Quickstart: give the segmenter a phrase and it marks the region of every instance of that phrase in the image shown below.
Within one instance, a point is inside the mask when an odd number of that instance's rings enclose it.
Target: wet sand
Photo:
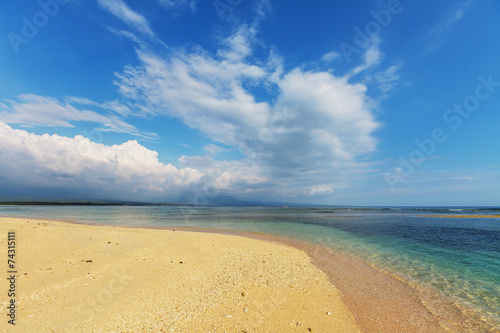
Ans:
[[[450,298],[433,289],[400,277],[382,268],[373,266],[363,261],[348,255],[317,245],[283,238],[282,242],[306,251],[313,260],[313,263],[326,272],[332,282],[341,292],[343,301],[351,311],[364,332],[500,332],[500,323],[495,322],[458,301]]]

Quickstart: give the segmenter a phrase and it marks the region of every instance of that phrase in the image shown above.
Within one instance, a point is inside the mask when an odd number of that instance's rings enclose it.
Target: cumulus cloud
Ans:
[[[178,50],[163,58],[150,51],[138,50],[141,66],[128,67],[121,73],[117,73],[116,83],[121,93],[143,105],[150,112],[158,115],[165,114],[179,118],[190,127],[200,131],[215,141],[239,149],[245,157],[244,164],[255,166],[259,171],[252,174],[259,179],[281,179],[294,176],[294,180],[318,184],[324,181],[324,177],[331,179],[348,168],[356,167],[358,158],[373,151],[377,145],[373,133],[380,126],[372,114],[366,86],[349,82],[349,77],[337,77],[328,72],[307,71],[297,68],[285,73],[282,60],[271,52],[266,60],[255,59],[253,55],[255,32],[251,26],[241,26],[233,34],[222,41],[220,50],[215,54],[207,52],[200,47],[194,52]],[[271,102],[257,100],[253,92],[256,87],[277,95]],[[199,164],[197,159],[184,157],[182,161],[185,165],[194,166]],[[376,64],[380,57],[379,53],[366,59],[369,66]]]
[[[129,141],[119,145],[108,146],[92,142],[82,136],[71,138],[54,135],[37,135],[21,130],[16,130],[0,121],[0,176],[3,186],[1,191],[4,195],[20,187],[43,188],[48,191],[52,189],[67,189],[74,198],[84,193],[91,193],[102,198],[139,199],[147,200],[155,197],[170,198],[172,194],[198,182],[203,175],[196,170],[189,168],[179,169],[172,165],[159,162],[157,152],[149,150],[135,141]]]
[[[264,68],[248,63],[244,59],[249,55],[250,49],[244,36],[248,31],[239,31],[226,41],[227,45],[214,55],[202,50],[196,53],[187,53],[183,51],[174,52],[171,57],[165,59],[151,52],[139,50],[138,55],[142,65],[138,67],[127,67],[123,73],[117,74],[117,83],[120,93],[143,104],[143,109],[156,114],[167,114],[181,119],[192,128],[200,130],[216,141],[234,146],[255,136],[257,130],[265,126],[270,113],[270,106],[264,102],[259,102],[245,89],[245,85],[252,85],[262,81],[267,74]]]
[[[179,160],[181,166],[187,168],[193,168],[203,173],[203,176],[198,183],[198,188],[204,190],[214,190],[220,193],[221,191],[227,194],[242,196],[249,194],[247,193],[261,194],[267,191],[267,195],[272,195],[277,192],[279,188],[278,184],[279,180],[273,179],[272,180],[267,177],[261,167],[252,163],[248,160],[218,161],[214,160],[212,156],[182,156]],[[260,200],[265,198],[261,196],[256,198]]]
[[[339,78],[327,72],[304,72],[299,69],[295,69],[284,76],[278,83],[281,93],[273,109],[274,115],[278,115],[282,118],[281,125],[274,129],[274,138],[268,142],[269,150],[274,154],[266,154],[263,159],[269,160],[269,164],[300,172],[315,170],[334,170],[347,163],[354,161],[356,157],[372,151],[375,147],[376,141],[372,135],[373,131],[379,127],[372,114],[366,101],[366,87],[361,84],[349,84],[346,78]]]
[[[52,193],[71,198],[93,198],[123,200],[200,203],[222,194],[239,195],[247,195],[249,189],[256,189],[256,193],[260,193],[266,188],[273,188],[276,184],[265,177],[260,168],[245,161],[214,161],[211,156],[199,157],[184,156],[179,159],[180,167],[159,162],[157,152],[148,149],[134,140],[111,146],[92,142],[87,138],[80,136],[72,138],[55,135],[38,135],[22,130],[14,129],[0,121],[0,193],[11,198],[20,192],[26,198],[32,193],[37,193],[39,197],[50,197]],[[210,150],[215,149],[215,145],[206,148]]]
[[[153,34],[149,23],[146,18],[142,15],[134,11],[122,0],[96,0],[99,6],[127,24],[133,27],[144,34],[152,36]]]

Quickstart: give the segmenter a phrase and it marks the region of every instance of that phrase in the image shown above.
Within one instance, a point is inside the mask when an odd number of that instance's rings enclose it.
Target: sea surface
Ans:
[[[11,216],[92,222],[107,225],[159,227],[181,227],[256,232],[291,238],[318,244],[349,254],[410,280],[439,291],[478,311],[496,323],[500,323],[500,218],[467,218],[433,217],[429,215],[489,215],[500,214],[500,208],[469,207],[459,208],[433,207],[359,208],[305,207],[237,207],[203,206],[198,207],[170,206],[0,206],[0,216]]]

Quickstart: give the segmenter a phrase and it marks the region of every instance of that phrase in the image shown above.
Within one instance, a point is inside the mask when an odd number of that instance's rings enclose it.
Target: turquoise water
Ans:
[[[315,243],[348,253],[405,277],[436,289],[478,310],[496,321],[500,321],[500,218],[448,218],[424,216],[435,214],[476,214],[481,215],[500,214],[500,208],[390,208],[340,208],[220,207],[98,206],[0,206],[0,216],[16,216],[53,219],[87,221],[110,225],[187,227],[258,232],[287,237]]]

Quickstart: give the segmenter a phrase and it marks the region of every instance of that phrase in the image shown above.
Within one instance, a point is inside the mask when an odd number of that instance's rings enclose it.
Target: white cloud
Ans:
[[[325,54],[321,57],[321,60],[328,63],[329,62],[331,62],[335,60],[341,59],[341,54],[337,52],[333,51]]]
[[[203,147],[206,152],[211,156],[215,155],[222,152],[226,151],[228,150],[224,148],[213,144],[208,144]]]
[[[339,78],[327,72],[306,72],[300,69],[284,72],[282,60],[272,52],[266,61],[254,59],[253,52],[255,33],[252,27],[243,26],[221,42],[222,48],[214,55],[199,47],[196,52],[176,51],[165,59],[150,51],[138,50],[141,66],[129,67],[117,75],[116,84],[122,94],[137,101],[148,112],[158,115],[165,114],[179,118],[190,127],[199,131],[216,141],[239,149],[246,158],[240,163],[255,167],[253,175],[260,179],[283,179],[293,177],[298,181],[311,185],[323,183],[322,177],[333,178],[358,166],[356,159],[375,150],[376,141],[372,134],[379,126],[371,112],[369,99],[366,95],[366,85],[349,83],[347,77]],[[273,103],[257,101],[252,89],[261,87],[278,94]],[[366,55],[367,66],[374,66],[380,60],[380,51],[375,55]],[[182,161],[186,165],[199,167],[209,162],[197,163],[195,158],[184,157]]]
[[[69,198],[97,198],[104,199],[173,202],[210,199],[220,194],[237,195],[252,187],[260,187],[267,181],[257,166],[253,166],[244,161],[216,161],[209,157],[191,157],[183,156],[179,160],[182,167],[178,168],[170,164],[161,163],[158,158],[158,153],[148,149],[135,141],[129,141],[119,145],[108,146],[100,143],[95,143],[80,135],[72,138],[55,135],[36,135],[23,130],[17,130],[0,121],[0,181],[3,185],[0,189],[0,196],[5,195],[11,197],[20,190],[24,197],[41,193],[40,197],[47,197],[54,193],[57,197],[62,195]]]
[[[97,2],[101,8],[105,9],[113,15],[144,34],[152,36],[154,35],[146,18],[140,14],[134,11],[122,0],[97,0]]]
[[[385,93],[391,90],[399,79],[400,77],[400,71],[403,66],[403,62],[399,60],[399,62],[383,71],[377,72],[375,75],[375,79],[377,80],[379,89],[384,93]]]
[[[351,71],[351,76],[358,74],[368,69],[375,67],[379,65],[383,57],[383,53],[379,50],[380,39],[375,37],[372,40],[372,44],[368,47],[363,55],[363,63],[356,67]]]
[[[195,169],[204,174],[198,184],[200,188],[207,188],[214,187],[218,189],[230,190],[233,195],[243,194],[247,189],[252,188],[262,191],[267,186],[277,185],[274,181],[272,182],[268,179],[261,168],[257,165],[253,165],[247,160],[223,161],[216,161],[210,156],[183,156],[178,159],[182,167]],[[275,187],[269,194],[277,192]]]
[[[441,18],[439,22],[431,28],[428,34],[429,37],[428,44],[423,51],[428,54],[439,48],[445,40],[444,37],[447,32],[462,19],[465,14],[473,4],[474,0],[467,0],[457,4],[453,4]]]
[[[245,89],[244,85],[260,83],[267,75],[265,69],[243,61],[249,54],[248,44],[239,37],[244,34],[240,32],[227,41],[227,45],[214,56],[202,50],[197,53],[175,52],[170,59],[164,59],[151,52],[138,51],[138,56],[143,66],[126,68],[122,74],[117,74],[117,84],[120,92],[129,98],[139,101],[148,112],[159,114],[165,113],[180,118],[190,127],[200,130],[211,138],[224,144],[236,146],[241,142],[255,136],[258,130],[265,126],[270,114],[270,108],[267,103],[259,102]]]
[[[81,136],[73,138],[63,137],[56,135],[35,135],[22,130],[15,130],[0,121],[0,178],[3,184],[2,193],[20,187],[44,188],[47,192],[52,188],[67,189],[71,192],[73,197],[94,191],[94,196],[98,195],[103,198],[138,199],[150,199],[156,196],[164,197],[169,195],[169,191],[180,190],[198,182],[203,175],[196,170],[188,168],[179,169],[172,165],[159,162],[157,152],[149,150],[135,141],[129,141],[120,145],[108,146],[92,142],[88,139]]]
[[[140,133],[134,126],[127,123],[122,120],[117,116],[110,113],[112,111],[121,114],[129,113],[130,109],[117,101],[112,101],[101,104],[97,103],[85,98],[73,97],[68,97],[62,102],[56,99],[48,97],[29,94],[18,95],[18,100],[10,100],[0,105],[0,121],[10,124],[19,124],[31,126],[43,126],[74,127],[73,123],[83,121],[97,123],[101,125],[101,130],[132,134],[132,135],[145,138],[155,138],[157,135],[153,133]],[[84,106],[103,109],[106,115],[87,109],[81,109],[75,106]]]
[[[133,42],[142,47],[146,45],[145,41],[143,40],[135,34],[129,31],[116,29],[109,26],[105,28],[112,33],[122,38],[128,39],[129,40]]]
[[[252,54],[252,43],[254,42],[256,31],[254,27],[249,27],[244,25],[239,28],[231,35],[222,41],[223,47],[216,54],[221,58],[231,62],[240,62]]]
[[[290,171],[302,172],[316,170],[338,170],[347,163],[352,163],[357,157],[375,150],[376,142],[371,133],[379,127],[372,114],[366,101],[366,86],[359,84],[349,84],[346,78],[338,78],[328,72],[306,72],[296,69],[285,75],[278,85],[282,92],[274,107],[274,116],[279,115],[283,118],[282,125],[274,128],[274,137],[267,145],[266,154],[261,158],[276,166],[280,166]]]
[[[182,9],[188,9],[192,11],[196,11],[196,0],[159,0],[160,5],[161,5],[167,9],[177,10]]]
[[[430,30],[429,35],[435,35],[439,36],[447,30],[464,16],[465,13],[473,3],[473,0],[468,0],[459,4],[455,4],[444,17],[442,17],[441,21]]]
[[[334,192],[334,188],[330,185],[320,185],[316,186],[312,186],[306,189],[303,193],[304,195],[309,196],[315,196],[313,197],[320,196],[325,196],[333,193]]]

